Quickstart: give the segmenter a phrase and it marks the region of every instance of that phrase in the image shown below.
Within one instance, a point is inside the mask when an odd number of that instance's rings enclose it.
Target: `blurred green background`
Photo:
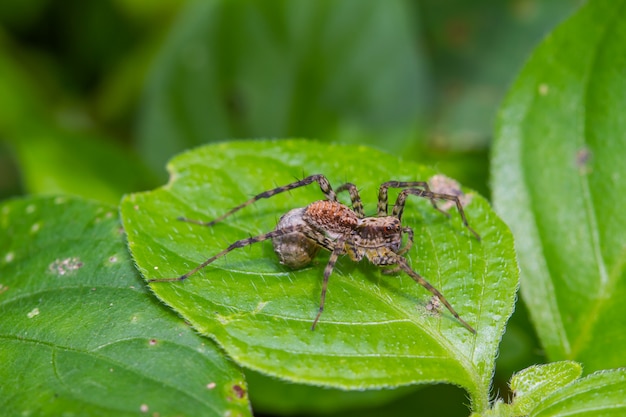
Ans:
[[[497,106],[535,45],[582,1],[492,0],[345,0],[189,1],[105,0],[99,1],[3,0],[0,4],[0,198],[33,193],[75,194],[117,205],[124,193],[156,187],[166,181],[165,162],[175,153],[203,143],[244,138],[303,137],[326,141],[366,144],[432,166],[489,197],[488,154]],[[495,392],[503,392],[510,374],[542,358],[520,302],[501,347]],[[444,408],[457,403],[465,412],[463,391],[448,387],[428,387],[417,394],[431,403],[437,395],[458,400],[444,400]]]
[[[578,5],[579,1],[487,0],[472,1],[396,0],[381,1],[367,0],[317,1],[295,0],[165,1],[119,0],[97,1],[3,0],[0,7],[0,197],[28,193],[71,193],[116,203],[122,193],[151,187],[166,179],[164,164],[172,154],[202,143],[239,138],[278,137],[305,137],[328,141],[364,143],[434,166],[487,195],[487,156],[496,106],[535,44]]]

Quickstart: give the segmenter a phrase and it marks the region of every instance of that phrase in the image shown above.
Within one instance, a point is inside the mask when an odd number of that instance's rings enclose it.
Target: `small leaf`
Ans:
[[[566,417],[587,416],[591,417],[620,416],[626,415],[626,371],[622,369],[606,371],[599,371],[568,385],[542,401],[529,415],[533,417]]]
[[[227,412],[250,415],[247,399],[234,395],[235,386],[244,387],[241,372],[227,360],[215,346],[197,335],[151,295],[134,269],[126,248],[116,209],[75,198],[53,198],[31,198],[6,202],[0,206],[0,344],[0,405],[3,415],[57,416],[61,415],[120,416],[158,415],[169,416],[223,415]]]
[[[624,74],[626,51],[626,1],[598,0],[585,3],[580,11],[551,34],[535,52],[517,80],[500,112],[493,158],[494,204],[513,229],[523,275],[521,291],[548,357],[553,360],[574,359],[583,363],[587,371],[625,366],[626,358],[617,346],[623,345],[626,328],[626,258],[626,217],[622,214],[626,199],[626,165],[624,159],[626,120],[624,116],[626,81]]]
[[[514,415],[528,415],[533,408],[543,399],[552,393],[564,387],[579,378],[582,373],[582,367],[577,362],[565,361],[540,365],[536,365],[523,370],[516,374],[511,378],[510,387],[514,397],[512,404]]]
[[[432,208],[427,200],[409,199],[402,222],[415,230],[415,244],[408,257],[411,265],[444,294],[460,315],[478,330],[474,336],[444,309],[433,313],[427,309],[431,295],[406,275],[384,276],[377,267],[364,263],[357,265],[342,257],[330,280],[325,311],[315,331],[309,330],[319,305],[322,273],[329,254],[320,255],[316,263],[296,272],[278,264],[269,241],[234,251],[183,282],[151,283],[154,293],[203,333],[215,339],[238,363],[261,372],[296,382],[352,389],[362,389],[431,382],[449,382],[468,388],[475,408],[486,408],[496,350],[506,321],[512,311],[517,283],[517,269],[511,236],[503,223],[495,216],[484,199],[471,192],[466,209],[468,220],[483,238],[480,242],[464,227],[458,214],[452,211],[450,220]],[[357,185],[363,197],[366,213],[375,213],[378,186],[386,180],[429,180],[436,172],[365,147],[330,145],[301,140],[234,142],[203,147],[175,157],[168,166],[171,176],[169,184],[155,191],[130,195],[123,200],[121,211],[131,251],[141,273],[147,278],[178,277],[237,240],[273,230],[279,217],[289,210],[324,198],[316,184],[257,202],[212,228],[176,221],[179,215],[208,222],[255,194],[295,181],[296,177],[323,172],[335,187],[349,180]]]

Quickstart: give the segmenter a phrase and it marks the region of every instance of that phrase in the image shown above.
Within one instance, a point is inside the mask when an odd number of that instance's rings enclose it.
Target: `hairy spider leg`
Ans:
[[[337,194],[343,191],[348,191],[351,199],[353,211],[355,212],[358,218],[364,218],[365,216],[363,207],[361,199],[357,188],[354,184],[350,183],[345,183],[337,188],[336,191]]]
[[[427,190],[423,190],[415,188],[408,188],[401,191],[397,198],[396,202],[394,206],[392,215],[401,220],[407,196],[410,195],[415,195],[421,197],[430,199],[432,202],[435,199],[440,199],[449,200],[455,202],[458,211],[462,219],[464,226],[480,241],[481,239],[477,232],[469,225],[461,203],[458,196],[449,194],[437,193]]]
[[[305,186],[315,182],[319,184],[321,190],[327,199],[331,201],[337,201],[336,193],[333,190],[329,182],[325,176],[321,174],[315,174],[298,181],[260,193],[247,201],[235,207],[216,219],[206,222],[190,219],[183,217],[179,217],[178,220],[206,226],[212,226],[217,223],[222,221],[229,216],[242,209],[254,203],[259,200],[271,197],[277,194],[281,193]]]
[[[334,243],[334,248],[331,253],[329,260],[325,268],[324,273],[320,303],[320,306],[317,314],[311,326],[311,330],[314,330],[317,323],[324,309],[326,295],[329,278],[340,255],[345,253],[344,247],[346,239],[345,237],[339,237]]]
[[[295,232],[302,231],[302,226],[294,226],[292,227],[287,227],[256,236],[236,241],[223,250],[205,261],[190,271],[176,278],[161,278],[149,279],[148,282],[163,282],[182,281],[210,264],[216,260],[224,256],[234,250],[240,248],[270,239],[271,239]]]
[[[403,233],[407,234],[407,244],[396,253],[401,256],[408,252],[411,248],[414,242],[414,231],[409,227],[404,227],[402,230]],[[401,267],[399,265],[395,265],[393,268],[385,269],[381,269],[382,273],[386,275],[393,275],[400,271]]]
[[[400,249],[397,253],[398,255],[402,255],[406,253],[412,248],[414,241],[414,232],[412,228],[408,227],[403,227],[402,232],[403,230],[403,233],[407,234],[407,242],[405,246]]]
[[[440,292],[421,276],[410,267],[407,263],[405,258],[396,255],[395,260],[400,268],[404,271],[413,279],[420,285],[426,289],[439,299],[459,322],[470,331],[474,334],[476,334],[476,330],[460,317],[460,316],[454,309],[444,296]]]
[[[431,191],[427,182],[421,181],[389,181],[382,184],[379,189],[378,202],[378,217],[383,217],[388,215],[388,188],[411,188],[420,187],[427,191]],[[449,216],[448,213],[438,208],[436,201],[432,198],[430,198],[431,203],[435,209],[439,210],[447,216]]]

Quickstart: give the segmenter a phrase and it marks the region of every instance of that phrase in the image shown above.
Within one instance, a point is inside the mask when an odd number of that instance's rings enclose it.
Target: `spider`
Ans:
[[[233,250],[271,239],[280,262],[292,268],[300,268],[310,263],[321,247],[331,253],[323,274],[323,282],[319,309],[311,327],[314,331],[324,309],[328,280],[340,255],[348,255],[351,260],[357,262],[365,258],[375,265],[391,269],[383,269],[383,273],[394,273],[403,271],[437,298],[469,332],[476,333],[475,329],[462,319],[439,290],[434,287],[410,267],[403,255],[413,246],[414,234],[413,229],[400,224],[407,196],[412,195],[429,199],[433,207],[449,217],[449,214],[437,206],[436,199],[447,200],[455,203],[465,227],[480,241],[480,236],[469,226],[459,196],[431,191],[427,182],[419,181],[390,181],[380,184],[376,217],[366,217],[358,191],[354,184],[346,183],[333,190],[325,175],[315,174],[295,182],[260,193],[212,221],[206,222],[180,217],[179,220],[205,226],[212,226],[240,210],[260,200],[317,182],[326,199],[313,202],[305,207],[293,209],[281,217],[275,229],[267,233],[237,241],[188,272],[178,277],[150,279],[149,282],[161,282],[182,281]],[[388,188],[401,188],[390,216],[388,212]],[[337,192],[349,191],[352,209],[338,201]],[[407,234],[407,244],[402,248],[403,234]]]

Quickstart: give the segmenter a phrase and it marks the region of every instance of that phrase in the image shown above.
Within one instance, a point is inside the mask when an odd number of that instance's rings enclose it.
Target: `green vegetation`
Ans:
[[[6,416],[236,416],[263,415],[626,416],[626,356],[621,348],[626,332],[625,218],[620,212],[626,191],[623,124],[626,42],[626,1],[592,0],[577,8],[575,2],[495,1],[462,2],[345,0],[341,2],[293,0],[149,3],[125,0],[62,4],[44,0],[6,1],[0,8],[0,241],[0,408]],[[180,276],[236,240],[273,230],[280,215],[323,197],[316,184],[262,200],[210,228],[178,221],[179,215],[208,222],[255,194],[315,173],[324,173],[335,187],[348,181],[357,184],[367,213],[375,213],[378,185],[386,180],[430,180],[440,172],[463,183],[466,217],[482,239],[472,237],[453,208],[444,216],[423,199],[409,198],[402,222],[415,230],[415,245],[406,255],[411,266],[439,289],[477,333],[471,334],[444,308],[433,307],[430,293],[403,274],[384,275],[378,267],[341,258],[330,280],[326,308],[315,331],[309,329],[317,311],[326,252],[304,269],[292,270],[279,264],[269,241],[236,250],[182,282],[146,282],[151,278]]]

